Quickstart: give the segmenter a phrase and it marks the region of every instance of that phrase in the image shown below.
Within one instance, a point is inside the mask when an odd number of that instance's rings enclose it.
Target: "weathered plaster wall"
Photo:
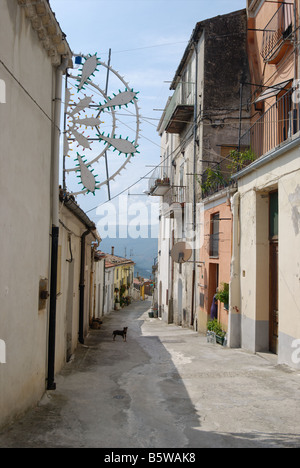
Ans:
[[[287,362],[297,367],[298,363],[292,363],[293,341],[300,338],[300,308],[298,299],[300,295],[300,274],[299,270],[300,260],[300,196],[300,185],[299,144],[261,167],[254,170],[239,180],[239,189],[241,200],[241,239],[240,260],[242,305],[241,309],[242,317],[242,347],[255,351],[268,350],[269,296],[269,250],[268,227],[268,194],[271,190],[278,189],[279,207],[279,339],[278,362]],[[295,137],[296,144],[300,137]]]
[[[51,128],[53,89],[53,72],[51,61],[40,44],[37,36],[16,1],[0,0],[0,56],[7,69],[0,63],[0,78],[6,82],[6,104],[0,104],[1,178],[0,188],[1,192],[1,229],[2,233],[0,251],[1,262],[0,273],[0,338],[6,342],[7,360],[6,364],[0,365],[0,424],[13,415],[21,412],[40,398],[45,389],[47,344],[47,309],[38,311],[39,289],[40,278],[49,278],[49,262],[51,195],[50,183],[51,179]],[[24,90],[16,81],[21,81]]]

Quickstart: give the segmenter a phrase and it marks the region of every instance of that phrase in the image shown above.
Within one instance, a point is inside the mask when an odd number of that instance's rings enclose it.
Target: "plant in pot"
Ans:
[[[222,283],[221,288],[219,288],[217,293],[216,294],[216,299],[220,301],[220,302],[224,304],[224,308],[227,310],[228,310],[229,302],[229,284],[227,283]]]
[[[207,324],[207,330],[209,334],[214,333],[216,338],[216,342],[222,345],[224,344],[226,333],[222,328],[220,324],[217,319],[213,319],[215,320],[210,320]]]

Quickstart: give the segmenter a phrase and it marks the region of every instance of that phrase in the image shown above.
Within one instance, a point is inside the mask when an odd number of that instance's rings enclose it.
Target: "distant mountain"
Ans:
[[[141,276],[148,279],[152,273],[152,266],[158,255],[158,239],[141,239],[143,238],[133,239],[129,238],[125,239],[112,239],[106,238],[108,239],[103,239],[100,245],[100,250],[107,253],[111,253],[111,249],[114,247],[114,254],[118,256],[128,258],[135,262],[135,275],[139,274]]]

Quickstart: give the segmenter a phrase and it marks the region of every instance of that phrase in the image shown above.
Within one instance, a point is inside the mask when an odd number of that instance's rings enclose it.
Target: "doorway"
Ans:
[[[182,303],[182,281],[180,278],[178,281],[178,324],[181,325],[182,325],[183,314]]]
[[[217,289],[219,285],[219,264],[217,263],[210,263],[209,266],[209,276],[208,297],[207,312],[210,317],[210,311],[214,296],[216,293]]]
[[[278,299],[278,279],[279,275],[278,260],[278,241],[279,243],[278,234],[278,191],[274,191],[269,194],[269,250],[270,254],[269,269],[269,279],[270,277],[269,286],[269,349],[273,354],[278,354],[278,340],[279,322]]]

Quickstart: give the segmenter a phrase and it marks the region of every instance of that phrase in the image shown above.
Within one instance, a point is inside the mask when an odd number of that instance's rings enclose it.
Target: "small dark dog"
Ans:
[[[126,341],[127,331],[128,327],[124,327],[122,331],[120,330],[115,330],[113,333],[113,340],[115,341],[116,336],[119,335],[123,337],[123,341]]]

